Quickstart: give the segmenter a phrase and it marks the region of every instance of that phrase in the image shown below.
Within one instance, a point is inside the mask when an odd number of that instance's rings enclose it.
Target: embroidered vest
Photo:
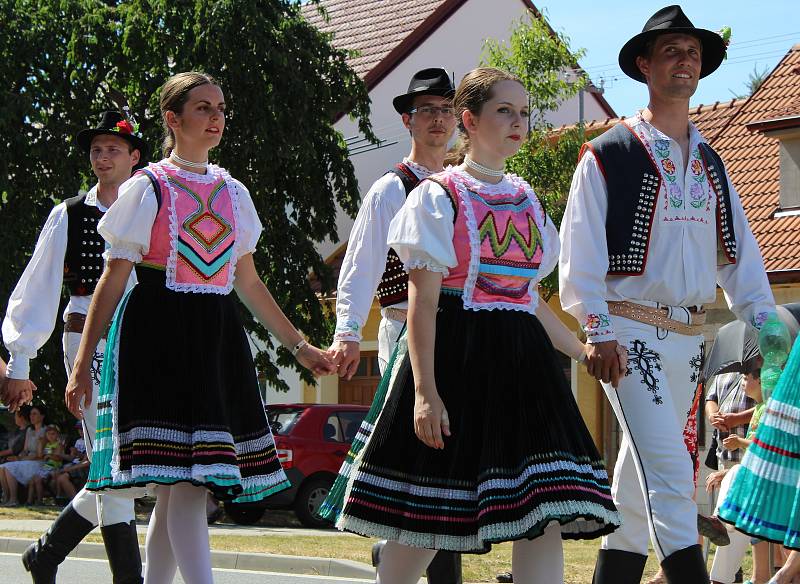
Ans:
[[[608,207],[606,221],[606,239],[609,260],[608,275],[636,276],[644,273],[657,202],[662,185],[662,177],[658,167],[637,135],[624,123],[620,123],[603,134],[583,145],[579,158],[588,150],[592,151],[605,178],[608,194]],[[723,162],[717,153],[706,143],[700,143],[699,148],[710,186],[716,197],[716,223],[718,238],[718,260],[720,264],[736,262],[736,244],[729,192]]]
[[[458,263],[442,281],[442,292],[461,292],[465,308],[476,310],[507,309],[533,313],[538,303],[537,283],[545,274],[538,274],[544,253],[543,231],[546,220],[546,214],[530,186],[516,176],[506,177],[505,182],[510,188],[497,193],[483,191],[483,185],[457,171],[448,170],[428,178],[443,186],[450,194],[456,211],[453,242]]]
[[[232,290],[235,264],[238,216],[238,191],[235,183],[224,169],[211,165],[208,174],[192,178],[190,173],[182,172],[169,165],[157,163],[148,165],[147,171],[157,179],[163,199],[153,224],[149,252],[142,258],[142,264],[166,269],[166,287],[174,291],[226,294]]]
[[[381,306],[386,307],[408,300],[408,275],[404,269],[403,264],[394,249],[390,248],[387,255],[386,266],[377,289],[376,295]],[[418,177],[404,163],[399,163],[387,172],[395,174],[402,182],[405,189],[406,197],[420,182]]]
[[[72,296],[85,296],[93,294],[104,268],[104,260],[102,256],[105,249],[105,242],[97,231],[97,225],[103,214],[96,206],[84,204],[87,195],[83,194],[66,200],[67,222],[67,245],[64,261],[64,285]]]

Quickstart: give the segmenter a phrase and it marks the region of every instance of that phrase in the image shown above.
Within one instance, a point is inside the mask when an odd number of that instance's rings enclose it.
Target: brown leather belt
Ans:
[[[397,321],[404,322],[407,320],[407,309],[402,309],[390,307],[384,308],[384,314],[386,318]]]
[[[687,308],[691,322],[687,324],[669,317],[669,308],[665,307],[658,308],[645,306],[627,301],[609,301],[608,305],[610,314],[623,317],[684,335],[694,336],[703,334],[702,327],[706,319],[706,312],[696,307]]]
[[[81,313],[68,313],[64,325],[64,333],[75,333],[82,334],[83,332],[86,320],[86,315]],[[107,330],[103,332],[101,339],[102,338],[106,338],[107,334]]]

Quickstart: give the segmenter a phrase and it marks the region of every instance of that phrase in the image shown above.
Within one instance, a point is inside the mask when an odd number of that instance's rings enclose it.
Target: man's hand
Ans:
[[[726,420],[727,415],[719,412],[716,412],[709,417],[709,421],[712,426],[718,430],[725,432],[730,432],[730,428]]]
[[[338,375],[346,380],[350,380],[357,370],[360,358],[360,344],[355,341],[336,341],[329,351],[332,355],[334,363],[338,366]]]
[[[33,393],[37,388],[29,379],[17,379],[7,378],[0,389],[0,400],[13,412],[23,405],[31,402],[33,398]]]
[[[621,362],[618,342],[615,340],[596,343],[588,343],[586,367],[590,375],[606,383],[610,383],[616,389],[620,379],[624,372],[621,367]]]

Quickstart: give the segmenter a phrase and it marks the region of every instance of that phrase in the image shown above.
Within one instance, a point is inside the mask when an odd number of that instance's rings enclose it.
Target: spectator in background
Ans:
[[[30,406],[24,406],[16,410],[14,417],[14,422],[18,428],[10,434],[8,441],[8,447],[0,452],[0,462],[9,462],[17,459],[24,447],[25,442],[26,430],[30,423]]]
[[[73,499],[79,489],[84,486],[88,477],[89,463],[86,446],[83,435],[83,425],[79,422],[76,426],[80,434],[74,445],[70,448],[69,455],[72,460],[53,473],[53,477],[55,484],[56,498],[66,498],[69,502]]]
[[[50,424],[46,427],[44,436],[40,439],[37,452],[38,456],[42,462],[42,466],[33,477],[31,482],[33,487],[28,489],[28,504],[42,505],[45,480],[50,478],[53,473],[59,469],[63,464],[64,447],[58,426]]]
[[[744,439],[757,402],[745,394],[745,376],[740,373],[730,373],[715,376],[709,385],[706,397],[705,413],[709,422],[714,428],[714,439],[711,443],[716,445],[718,465],[718,470],[725,470],[740,462],[743,452],[739,449],[732,450],[724,448],[723,443],[728,436],[734,435]]]

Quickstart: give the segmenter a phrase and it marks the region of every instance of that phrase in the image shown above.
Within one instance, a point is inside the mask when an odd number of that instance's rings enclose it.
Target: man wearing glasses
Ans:
[[[381,374],[385,370],[406,319],[408,291],[408,277],[398,256],[387,244],[387,234],[391,220],[403,205],[408,194],[422,179],[442,170],[448,145],[457,124],[451,101],[455,90],[449,74],[442,68],[428,68],[418,72],[412,77],[407,92],[394,98],[393,106],[402,117],[402,123],[411,135],[411,150],[408,156],[378,179],[364,198],[350,235],[338,282],[336,311],[337,320],[332,349],[340,378],[351,379],[359,366],[362,329],[377,291],[382,317],[378,334],[378,357]],[[460,554],[439,551],[428,569],[428,581],[432,584],[461,584]],[[377,564],[382,541],[373,549],[373,563]]]

